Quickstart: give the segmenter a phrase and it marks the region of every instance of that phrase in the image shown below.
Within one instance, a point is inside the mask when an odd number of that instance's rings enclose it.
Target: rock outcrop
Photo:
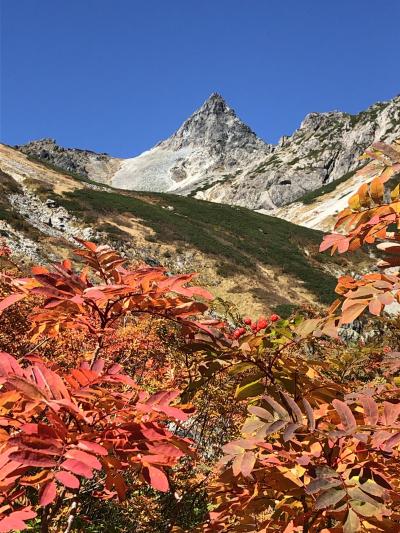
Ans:
[[[92,151],[69,148],[65,148],[58,145],[54,139],[46,138],[40,140],[29,142],[31,143],[15,147],[28,156],[71,173],[99,182],[108,182],[120,166],[120,160],[103,153],[96,153]]]

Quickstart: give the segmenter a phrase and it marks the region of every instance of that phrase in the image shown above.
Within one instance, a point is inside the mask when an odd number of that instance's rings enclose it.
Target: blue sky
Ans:
[[[167,137],[214,91],[220,92],[243,120],[266,141],[276,142],[281,135],[293,133],[307,112],[337,109],[355,113],[376,101],[388,99],[400,93],[400,48],[398,43],[400,26],[400,1],[389,0],[379,3],[369,0],[97,0],[1,0],[1,141],[11,144],[23,143],[36,138],[53,137],[62,145],[92,149],[123,157],[135,155]]]

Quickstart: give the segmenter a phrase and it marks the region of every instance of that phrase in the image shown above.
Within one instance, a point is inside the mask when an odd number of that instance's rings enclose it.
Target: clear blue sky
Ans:
[[[354,113],[379,100],[389,99],[400,92],[400,1],[396,0],[235,0],[1,0],[1,141],[15,145],[43,137],[55,137],[60,144],[107,152],[117,156],[133,156],[169,136],[213,91],[220,92],[243,120],[265,140],[275,143],[281,135],[293,133],[307,112],[338,109]]]

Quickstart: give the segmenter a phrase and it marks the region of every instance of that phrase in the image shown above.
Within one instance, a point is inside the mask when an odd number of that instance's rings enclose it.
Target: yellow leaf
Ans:
[[[349,207],[354,210],[358,210],[361,207],[360,198],[358,194],[356,194],[351,197],[350,198],[348,202]]]
[[[376,203],[380,203],[382,201],[384,192],[384,188],[383,184],[380,179],[381,178],[374,178],[371,183],[369,188],[370,192],[370,195],[372,198]]]
[[[282,475],[284,475],[284,476],[296,485],[300,487],[304,486],[303,485],[302,481],[298,478],[298,476],[293,474],[292,471],[288,471]]]
[[[318,375],[316,371],[311,368],[309,368],[308,372],[307,370],[306,376],[310,378],[311,379],[315,379]]]
[[[290,470],[291,472],[299,478],[303,476],[306,471],[306,469],[300,465],[296,465],[295,467]]]
[[[398,184],[391,192],[391,198],[393,201],[398,199],[400,194],[400,184]]]

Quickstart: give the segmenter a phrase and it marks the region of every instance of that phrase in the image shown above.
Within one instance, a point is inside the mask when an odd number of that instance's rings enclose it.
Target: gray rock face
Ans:
[[[400,96],[388,102],[378,103],[357,115],[350,115],[342,112],[312,113],[306,116],[300,127],[292,136],[283,138],[270,154],[260,163],[253,165],[229,182],[218,184],[197,196],[209,200],[244,206],[249,208],[270,210],[292,202],[308,192],[351,173],[360,166],[359,157],[369,145],[378,140],[390,142],[400,136]]]
[[[112,184],[116,187],[134,190],[169,191],[181,194],[190,194],[198,187],[204,187],[234,174],[255,161],[266,157],[273,148],[259,138],[236,115],[219,94],[214,93],[170,138],[159,143],[153,148],[137,157],[125,160],[120,169],[112,178]]]
[[[64,207],[60,206],[52,199],[47,199],[44,203],[40,198],[24,187],[22,187],[22,193],[17,193],[9,195],[8,200],[15,210],[20,214],[44,235],[52,237],[61,237],[73,244],[76,244],[75,237],[91,240],[96,236],[96,231],[90,227],[82,227],[78,220],[67,211]]]
[[[47,138],[33,141],[25,145],[15,147],[27,155],[66,171],[100,182],[107,182],[120,165],[119,160],[106,154],[101,154],[90,151],[71,148],[64,148],[56,144],[54,139]]]
[[[25,153],[38,157],[67,170],[82,174],[93,180],[111,184],[118,188],[161,192],[166,191],[216,202],[238,205],[254,209],[272,210],[295,201],[307,192],[352,173],[360,164],[358,158],[371,143],[378,140],[390,142],[400,136],[400,95],[390,101],[378,103],[355,116],[341,112],[311,113],[307,115],[297,131],[290,136],[282,137],[276,146],[267,144],[240,120],[219,94],[214,93],[170,138],[159,143],[153,148],[134,158],[121,160],[87,151],[61,148],[49,139],[34,142],[19,148]]]

